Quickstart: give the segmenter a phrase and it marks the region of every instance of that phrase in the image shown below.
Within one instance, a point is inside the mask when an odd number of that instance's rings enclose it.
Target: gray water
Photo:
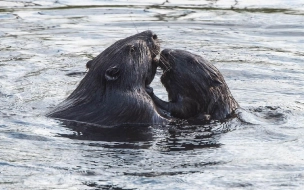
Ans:
[[[286,0],[268,1],[254,0],[245,0],[231,1],[227,0],[183,1],[110,1],[106,0],[76,1],[71,0],[33,1],[6,0],[0,2],[0,175],[0,189],[230,189],[304,189],[304,45],[304,0]],[[117,40],[148,29],[154,31],[162,41],[161,47],[182,49],[197,53],[208,59],[222,72],[232,93],[243,109],[241,114],[245,120],[233,119],[224,123],[216,123],[211,126],[212,130],[203,127],[184,129],[173,136],[167,128],[150,128],[142,139],[133,138],[136,134],[127,139],[110,141],[102,138],[86,136],[79,134],[62,123],[44,116],[46,112],[67,97],[75,88],[84,75],[86,62],[97,55]],[[155,94],[166,100],[166,91],[159,81],[160,71],[152,84]]]

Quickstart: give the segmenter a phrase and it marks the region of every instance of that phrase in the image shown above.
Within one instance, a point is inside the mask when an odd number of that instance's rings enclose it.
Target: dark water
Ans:
[[[0,1],[0,177],[0,189],[228,189],[302,189],[304,185],[304,64],[304,1],[288,0],[266,1],[226,1],[222,0],[190,1],[144,1],[84,1],[14,1]],[[235,119],[222,124],[218,123],[173,131],[168,128],[127,129],[121,136],[126,138],[109,141],[107,138],[91,135],[78,134],[58,121],[44,117],[45,113],[65,98],[76,86],[84,75],[78,74],[86,71],[85,63],[117,40],[147,29],[153,30],[162,40],[162,47],[184,49],[200,54],[214,63],[223,74],[235,98],[245,110],[241,110],[242,121]],[[159,81],[160,72],[153,83],[154,91],[159,97],[166,98],[166,93]]]

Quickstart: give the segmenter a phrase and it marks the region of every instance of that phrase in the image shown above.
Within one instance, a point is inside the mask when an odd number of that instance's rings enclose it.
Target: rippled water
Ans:
[[[263,1],[240,0],[236,1],[213,0],[199,1],[153,1],[149,2],[93,0],[89,1],[32,1],[6,0],[0,2],[0,182],[0,189],[222,189],[233,188],[256,189],[302,189],[304,185],[304,61],[304,1],[291,0]],[[86,70],[85,65],[87,61],[95,56],[117,40],[148,29],[153,30],[162,40],[162,47],[183,49],[198,53],[213,62],[223,74],[236,100],[241,104],[243,121],[234,119],[225,123],[215,123],[208,126],[195,126],[173,130],[169,128],[146,128],[126,127],[116,139],[107,138],[111,133],[101,136],[94,134],[78,134],[75,128],[71,129],[68,124],[44,117],[45,113],[60,102],[74,90]],[[153,83],[154,91],[159,97],[166,98],[166,93],[159,80],[160,72]]]

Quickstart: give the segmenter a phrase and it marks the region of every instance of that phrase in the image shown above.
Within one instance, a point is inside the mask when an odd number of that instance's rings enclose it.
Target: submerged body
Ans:
[[[160,99],[151,92],[148,91],[156,105],[162,109],[170,113],[174,117],[182,119],[195,120],[221,120],[229,117],[232,112],[239,106],[233,97],[222,75],[216,67],[200,56],[181,50],[166,49],[161,52],[159,65],[163,70],[163,74],[161,78],[161,82],[165,87],[168,93],[169,102],[166,102]]]
[[[159,43],[156,35],[150,31],[146,31],[118,41],[109,47],[87,64],[89,71],[69,97],[60,104],[52,111],[47,116],[60,119],[71,120],[110,126],[115,125],[135,123],[150,124],[163,124],[168,121],[160,116],[157,112],[154,104],[151,98],[144,89],[150,84],[154,77],[156,69],[154,62],[155,57],[160,51]]]

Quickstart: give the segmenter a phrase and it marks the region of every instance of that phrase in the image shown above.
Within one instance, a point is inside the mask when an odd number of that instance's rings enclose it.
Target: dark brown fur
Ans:
[[[165,49],[161,53],[160,67],[162,68],[164,73],[161,78],[161,81],[165,87],[168,93],[169,102],[162,101],[152,93],[150,94],[156,105],[162,109],[169,112],[171,116],[183,119],[189,119],[208,120],[209,114],[212,120],[221,120],[227,118],[239,106],[233,97],[222,75],[216,67],[200,56],[186,51],[180,50]]]
[[[109,47],[87,64],[89,71],[69,97],[47,115],[51,117],[67,120],[71,120],[110,126],[131,123],[156,124],[163,124],[168,121],[161,117],[155,110],[154,104],[150,96],[146,93],[145,88],[150,84],[154,77],[156,68],[153,60],[159,52],[160,46],[156,35],[150,31],[146,31],[118,41]]]

